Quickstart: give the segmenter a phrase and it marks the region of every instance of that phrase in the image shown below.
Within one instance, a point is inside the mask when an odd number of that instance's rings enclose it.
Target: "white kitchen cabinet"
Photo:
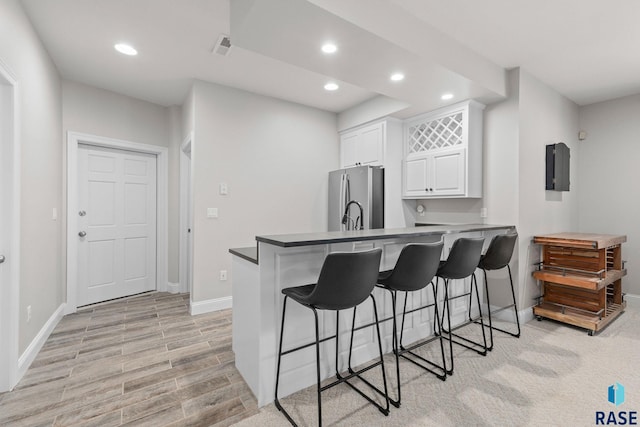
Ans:
[[[470,100],[406,120],[404,124],[404,138],[403,183],[402,197],[407,199],[450,198],[482,198],[482,116],[483,104]]]
[[[453,149],[416,157],[405,162],[404,187],[403,197],[408,198],[464,196],[465,190],[465,149]]]
[[[361,165],[383,166],[385,170],[384,177],[385,196],[384,201],[384,209],[385,227],[390,228],[406,227],[413,224],[413,219],[406,215],[402,197],[403,129],[403,122],[394,118],[386,117],[382,119],[345,130],[340,133],[341,151],[341,169]]]
[[[345,131],[340,135],[341,147],[341,167],[343,168],[364,165],[384,165],[384,155],[386,139],[386,121],[383,121],[366,125]]]

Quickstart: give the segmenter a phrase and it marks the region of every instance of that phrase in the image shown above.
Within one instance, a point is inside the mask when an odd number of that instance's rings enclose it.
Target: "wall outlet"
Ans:
[[[210,218],[218,218],[218,208],[207,208],[207,217]]]
[[[228,193],[228,188],[227,183],[224,182],[219,184],[219,194],[222,195],[227,195]]]
[[[222,281],[226,281],[227,279],[227,270],[220,270],[220,280]]]
[[[480,217],[482,218],[486,218],[488,214],[487,209],[488,208],[484,207],[480,209]]]
[[[27,305],[27,322],[30,322],[32,315],[32,308],[30,304],[28,307]]]

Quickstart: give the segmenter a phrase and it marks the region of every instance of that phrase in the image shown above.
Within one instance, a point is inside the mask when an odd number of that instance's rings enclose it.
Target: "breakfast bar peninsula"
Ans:
[[[260,407],[273,401],[274,395],[276,364],[283,297],[281,289],[316,282],[326,254],[337,251],[356,251],[378,248],[382,249],[381,271],[393,268],[401,250],[406,244],[444,241],[443,260],[448,254],[448,250],[458,237],[485,237],[485,247],[495,235],[516,231],[512,225],[465,224],[461,225],[438,225],[391,229],[377,229],[260,236],[256,237],[257,247],[229,249],[232,255],[233,301],[233,348],[236,366],[257,398]],[[311,345],[303,350],[283,357],[279,395],[284,396],[314,384],[316,380],[315,348]],[[314,321],[311,311],[292,303],[287,309],[287,321],[284,331],[284,340],[288,346],[300,346],[314,342]],[[354,335],[352,362],[354,366],[374,359],[378,353],[375,330],[366,327]],[[428,337],[432,331],[431,310],[420,310],[407,317],[404,334],[406,342]],[[388,293],[376,288],[374,292],[381,321],[382,345],[385,352],[390,352],[392,334],[391,321],[391,300]],[[340,366],[345,366],[348,353],[351,324],[354,315],[350,309],[340,316]],[[326,379],[334,373],[335,338],[321,344],[321,376]],[[321,338],[335,335],[335,313],[319,310]],[[467,320],[467,298],[459,298],[451,305],[453,325]],[[371,303],[358,306],[355,322],[356,326],[370,323],[374,317]],[[407,307],[420,307],[432,302],[433,297],[425,291],[409,296]],[[469,286],[468,280],[452,281],[450,292],[460,292]]]

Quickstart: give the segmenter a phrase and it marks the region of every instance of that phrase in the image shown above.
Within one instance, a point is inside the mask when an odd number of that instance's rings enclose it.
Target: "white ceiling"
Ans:
[[[339,113],[375,96],[400,100],[413,106],[406,111],[430,110],[444,104],[439,97],[446,90],[457,95],[450,103],[471,97],[491,103],[505,95],[503,70],[519,66],[581,105],[640,92],[640,57],[637,53],[637,42],[640,38],[640,2],[633,0],[556,0],[552,2],[521,0],[231,0],[191,0],[22,0],[26,11],[63,77],[163,105],[181,104],[194,79],[222,84]],[[210,53],[220,33],[231,34],[233,47],[227,57]],[[112,50],[114,42],[129,41],[141,53],[136,57],[126,57]],[[334,39],[341,50],[330,58],[320,53],[318,45],[328,38]],[[402,83],[390,83],[388,74],[400,68],[407,76]],[[341,84],[337,92],[326,92],[322,86],[330,79]]]
[[[477,0],[388,0],[504,68],[521,67],[578,104],[583,105],[633,94],[640,93],[640,57],[639,53],[640,31],[640,2],[636,0],[616,0],[612,1],[592,0]]]

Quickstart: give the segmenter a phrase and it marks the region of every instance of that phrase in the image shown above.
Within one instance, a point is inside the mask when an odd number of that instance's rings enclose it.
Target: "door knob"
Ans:
[[[81,231],[77,234],[81,237],[85,237],[86,236],[86,232],[85,231]]]
[[[5,256],[4,255],[0,255],[0,265],[2,262],[3,264],[5,260]]]

